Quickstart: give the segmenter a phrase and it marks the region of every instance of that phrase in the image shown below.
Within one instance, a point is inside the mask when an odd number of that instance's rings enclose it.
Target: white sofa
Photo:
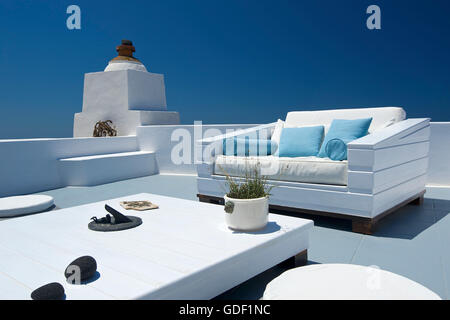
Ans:
[[[271,191],[270,205],[274,209],[340,217],[352,220],[353,231],[370,234],[376,222],[383,217],[409,202],[421,203],[424,194],[428,161],[430,127],[428,118],[414,119],[407,119],[404,110],[398,107],[350,109],[288,112],[284,126],[289,127],[324,125],[326,132],[333,119],[356,119],[372,117],[368,135],[347,144],[348,161],[334,161],[327,158],[308,157],[290,158],[271,156],[248,157],[228,156],[222,155],[222,139],[234,137],[269,138],[277,122],[196,141],[198,148],[203,149],[197,161],[198,181],[198,196],[201,201],[222,203],[225,190],[225,173],[238,177],[250,166],[259,164],[263,174],[268,176],[270,183],[278,186]]]

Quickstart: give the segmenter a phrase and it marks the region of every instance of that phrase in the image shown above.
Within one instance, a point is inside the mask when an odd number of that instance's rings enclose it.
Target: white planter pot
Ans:
[[[269,198],[265,197],[253,199],[238,199],[230,198],[225,195],[224,197],[225,201],[225,219],[227,224],[230,229],[242,231],[252,231],[262,229],[267,225],[268,219]]]

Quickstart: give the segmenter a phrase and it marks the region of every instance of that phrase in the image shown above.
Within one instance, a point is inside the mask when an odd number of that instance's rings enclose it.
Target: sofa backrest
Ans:
[[[333,119],[356,119],[373,117],[373,119],[369,128],[369,132],[374,132],[375,130],[383,128],[397,122],[404,120],[406,117],[405,111],[400,107],[380,107],[376,108],[344,109],[311,111],[298,111],[288,112],[285,123],[285,127],[309,126],[318,125],[323,125],[327,127],[330,125]]]

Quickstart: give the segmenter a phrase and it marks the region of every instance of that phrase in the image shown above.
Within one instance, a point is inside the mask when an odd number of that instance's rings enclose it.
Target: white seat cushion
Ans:
[[[263,300],[442,300],[438,295],[422,285],[407,278],[391,272],[383,270],[377,267],[348,264],[315,264],[288,270],[273,280],[267,285],[263,296]]]
[[[46,195],[24,195],[22,196],[16,196],[10,197],[0,198],[0,217],[11,217],[20,215],[24,215],[43,211],[53,206],[54,202],[53,197]]]
[[[220,155],[216,158],[214,165],[214,174],[219,175],[227,175],[231,176],[242,177],[253,168],[257,166],[261,167],[261,174],[268,177],[271,180],[292,181],[294,182],[313,183],[335,185],[347,185],[347,161],[334,161],[327,158],[309,157],[294,157],[296,158],[271,156],[251,157],[228,156]]]

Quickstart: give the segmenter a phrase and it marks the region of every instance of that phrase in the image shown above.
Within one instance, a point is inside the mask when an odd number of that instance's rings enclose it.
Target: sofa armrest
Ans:
[[[411,134],[421,129],[429,126],[430,118],[420,118],[418,119],[409,119],[401,121],[383,129],[378,130],[373,133],[359,139],[353,141],[348,144],[348,149],[376,149],[399,145],[416,141],[425,141],[429,139],[429,130],[422,132],[422,135],[417,135],[411,138]]]
[[[197,156],[196,160],[196,164],[206,163],[207,164],[212,164],[214,161],[216,155],[222,153],[223,139],[231,138],[236,137],[245,137],[264,138],[269,139],[276,124],[276,122],[272,123],[261,125],[250,128],[238,130],[215,136],[201,139],[195,141],[195,148],[198,148]]]
[[[364,137],[348,143],[348,185],[349,191],[370,194],[376,194],[406,183],[408,181],[421,180],[419,188],[424,189],[424,184],[428,163],[429,144],[430,136],[430,119],[426,118],[422,119],[408,119],[397,123],[389,127],[377,131]],[[416,188],[411,181],[412,189]]]

